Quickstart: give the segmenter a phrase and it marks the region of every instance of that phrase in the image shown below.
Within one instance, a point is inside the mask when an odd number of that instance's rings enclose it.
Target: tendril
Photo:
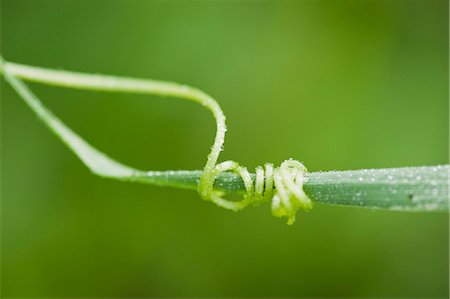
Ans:
[[[264,167],[258,166],[256,169],[256,177],[254,183],[249,172],[246,167],[240,166],[236,161],[228,161],[217,164],[211,173],[206,173],[207,179],[202,179],[199,188],[199,192],[204,199],[213,202],[218,206],[229,210],[238,211],[249,205],[259,205],[265,202],[272,201],[271,206],[273,215],[279,217],[288,217],[288,224],[293,224],[297,213],[298,209],[302,209],[308,211],[313,207],[311,199],[307,196],[303,190],[306,169],[302,163],[296,160],[290,159],[284,161],[280,166],[275,169],[271,163],[266,163]],[[215,178],[221,173],[228,171],[234,172],[240,175],[244,183],[245,192],[241,201],[233,201],[223,198],[224,192],[213,190]],[[210,176],[214,179],[209,180]],[[204,190],[212,190],[206,192]]]
[[[312,208],[312,201],[303,190],[306,168],[298,161],[290,159],[283,162],[280,166],[275,168],[271,162],[256,168],[256,176],[254,182],[248,170],[234,161],[217,162],[224,143],[226,130],[225,116],[217,101],[205,93],[198,89],[174,83],[152,80],[102,75],[88,74],[48,69],[7,62],[0,57],[0,72],[36,114],[95,174],[105,177],[120,179],[133,179],[140,171],[117,162],[96,149],[86,142],[49,111],[19,78],[30,81],[57,86],[69,88],[111,92],[119,92],[149,94],[164,96],[176,97],[195,102],[210,110],[216,120],[216,136],[202,173],[198,187],[198,192],[202,198],[224,208],[236,211],[240,210],[249,205],[258,205],[264,202],[271,202],[273,216],[288,218],[288,224],[292,224],[299,209],[307,211]],[[214,190],[214,183],[217,176],[223,172],[234,172],[242,178],[246,190],[241,201],[233,201],[225,199],[223,192]],[[147,177],[155,176],[160,172],[147,172]]]
[[[198,191],[201,197],[206,200],[214,203],[218,206],[229,210],[238,211],[249,205],[257,205],[271,200],[272,215],[279,217],[288,217],[288,224],[293,224],[298,210],[301,209],[308,211],[313,207],[311,199],[307,196],[303,190],[303,186],[305,179],[304,175],[307,170],[301,162],[292,159],[286,160],[278,167],[274,168],[272,163],[266,163],[264,167],[259,166],[255,168],[256,177],[254,183],[247,168],[234,161],[227,161],[217,164],[218,159],[224,143],[226,130],[225,117],[218,103],[213,99],[208,96],[207,103],[203,105],[211,111],[215,117],[217,130],[215,139],[199,182]],[[214,183],[217,176],[223,172],[233,172],[239,175],[243,181],[245,189],[245,193],[240,201],[234,201],[228,200],[223,197],[223,192],[214,190]]]

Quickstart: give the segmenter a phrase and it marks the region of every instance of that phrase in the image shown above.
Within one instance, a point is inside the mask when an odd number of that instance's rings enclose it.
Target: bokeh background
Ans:
[[[229,129],[222,160],[234,159],[251,168],[268,161],[279,163],[290,156],[304,161],[310,171],[448,164],[448,2],[443,0],[401,1],[85,1],[1,0],[1,52],[6,60],[52,68],[142,77],[179,82],[198,87],[216,97],[227,115]],[[201,200],[196,192],[112,181],[93,176],[68,149],[44,127],[2,79],[1,90],[2,297],[424,297],[448,297],[448,214],[386,212],[319,205],[307,214],[301,212],[294,227],[285,226],[285,221],[272,217],[268,205],[234,214]],[[193,103],[157,97],[83,92],[30,84],[39,97],[62,119],[95,146],[123,162],[140,169],[202,169],[215,133],[211,114]]]

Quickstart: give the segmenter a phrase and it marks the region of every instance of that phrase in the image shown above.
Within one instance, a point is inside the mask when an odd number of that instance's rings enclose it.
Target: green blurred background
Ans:
[[[45,1],[1,0],[1,52],[6,60],[53,68],[143,77],[180,82],[201,88],[218,99],[228,118],[229,131],[221,160],[234,159],[251,168],[268,161],[279,163],[289,157],[303,160],[310,171],[448,164],[448,1],[285,1],[281,2],[237,1]],[[93,176],[67,148],[41,124],[10,87],[2,81],[1,115],[2,253],[1,297],[416,297],[448,297],[448,214],[384,212],[318,205],[309,214],[301,213],[293,227],[285,226],[285,221],[272,217],[268,205],[234,214],[201,200],[195,192],[112,181]],[[39,97],[62,119],[95,146],[123,162],[141,169],[202,169],[216,129],[210,114],[193,103],[156,97],[82,92],[29,84]]]

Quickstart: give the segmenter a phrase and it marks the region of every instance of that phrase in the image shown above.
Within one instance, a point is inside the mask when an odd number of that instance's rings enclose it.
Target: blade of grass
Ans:
[[[317,202],[328,204],[376,209],[385,209],[403,211],[433,211],[448,212],[449,206],[448,185],[450,168],[448,164],[438,166],[406,167],[398,168],[353,170],[320,172],[309,172],[305,175],[307,179],[304,185],[305,192]],[[190,189],[196,189],[202,171],[166,171],[162,172],[137,173],[129,180],[137,182]],[[245,190],[241,177],[233,173],[223,173],[218,176],[215,185],[217,189],[234,192],[241,192]],[[253,180],[256,175],[252,174]]]

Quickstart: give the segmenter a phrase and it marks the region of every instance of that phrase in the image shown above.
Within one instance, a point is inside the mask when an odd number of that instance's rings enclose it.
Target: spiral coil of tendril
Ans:
[[[313,208],[312,201],[305,193],[303,189],[306,169],[302,163],[296,160],[290,159],[285,161],[278,167],[274,168],[273,164],[267,162],[263,167],[259,165],[256,169],[256,177],[254,182],[249,172],[246,167],[240,166],[236,161],[228,161],[217,164],[211,173],[210,179],[204,182],[202,188],[209,190],[203,193],[202,197],[207,200],[211,201],[220,207],[236,211],[240,210],[249,205],[258,205],[271,200],[271,209],[274,216],[288,218],[288,224],[293,224],[298,209],[302,209],[308,211]],[[245,186],[245,193],[242,200],[238,201],[234,201],[228,200],[223,197],[223,192],[213,190],[215,178],[222,172],[234,172],[240,176]]]

